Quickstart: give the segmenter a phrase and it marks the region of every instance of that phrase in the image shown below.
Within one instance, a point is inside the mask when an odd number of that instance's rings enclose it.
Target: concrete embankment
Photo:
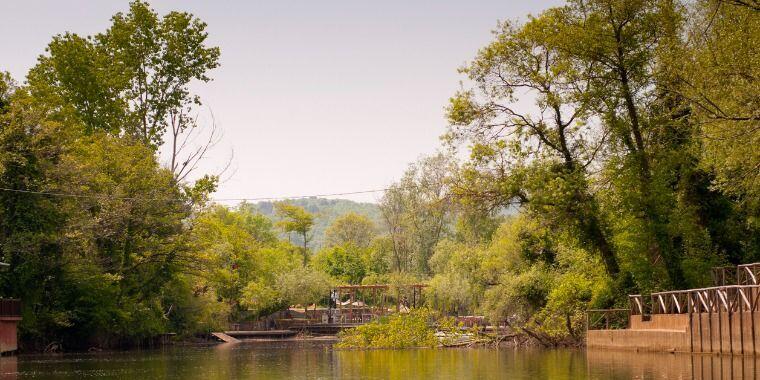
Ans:
[[[651,315],[647,321],[642,315],[631,315],[628,329],[589,330],[587,334],[587,347],[592,348],[606,348],[645,351],[745,354],[760,353],[760,316],[760,312],[744,312],[730,313],[707,313]]]

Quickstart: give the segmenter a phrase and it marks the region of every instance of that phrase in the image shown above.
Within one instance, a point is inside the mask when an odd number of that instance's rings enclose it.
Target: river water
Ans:
[[[333,349],[328,342],[292,342],[255,342],[204,347],[173,347],[160,350],[134,351],[127,352],[7,357],[0,358],[0,380],[15,379],[206,379],[391,379],[407,380],[428,379],[527,379],[531,380],[550,379],[554,380],[571,379],[758,379],[759,362],[747,357],[694,356],[685,354],[652,354],[606,351],[516,349],[433,349],[356,351]]]

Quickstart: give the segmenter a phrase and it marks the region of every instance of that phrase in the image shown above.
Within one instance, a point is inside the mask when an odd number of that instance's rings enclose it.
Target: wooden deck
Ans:
[[[241,341],[237,339],[224,333],[218,332],[212,332],[211,335],[222,341],[226,343],[236,343]]]
[[[297,334],[299,331],[291,330],[256,330],[254,331],[226,331],[223,333],[233,338],[242,339],[271,338],[284,338],[291,337]]]

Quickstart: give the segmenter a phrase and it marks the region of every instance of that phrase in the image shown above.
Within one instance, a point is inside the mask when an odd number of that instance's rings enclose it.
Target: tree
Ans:
[[[360,284],[368,271],[368,262],[370,259],[370,252],[368,248],[357,246],[351,243],[343,243],[345,244],[324,248],[317,253],[312,262],[314,267],[340,281],[349,284]]]
[[[376,226],[368,217],[352,212],[340,216],[329,226],[325,232],[325,240],[327,246],[338,246],[346,244],[352,244],[357,247],[365,248],[369,246],[376,235]]]
[[[428,261],[436,244],[448,233],[453,216],[449,194],[449,176],[456,171],[456,164],[452,158],[441,153],[434,156],[424,158],[409,167],[400,181],[392,185],[385,193],[380,203],[381,213],[388,229],[392,244],[393,270],[424,274],[429,273]]]
[[[198,279],[198,285],[202,292],[212,292],[231,307],[231,320],[245,319],[250,314],[257,316],[276,310],[285,304],[276,287],[277,276],[301,266],[300,251],[286,242],[280,242],[275,238],[272,224],[265,216],[253,213],[244,205],[237,210],[232,210],[218,205],[209,208],[196,217],[192,234],[192,248],[203,261],[205,265]]]
[[[300,267],[288,272],[280,274],[277,278],[276,288],[284,301],[290,305],[301,305],[306,309],[311,303],[315,304],[329,295],[331,287],[331,282],[328,276],[323,273],[307,267]]]
[[[283,231],[289,234],[294,233],[298,234],[302,240],[303,246],[302,248],[304,264],[305,265],[308,259],[308,244],[311,238],[309,233],[314,223],[314,216],[306,211],[302,208],[286,202],[278,202],[274,205],[276,215],[281,219],[276,223]]]
[[[664,286],[682,288],[689,284],[702,285],[705,278],[695,281],[694,267],[686,263],[696,256],[703,263],[715,261],[714,252],[746,251],[730,242],[737,238],[746,242],[751,231],[738,232],[733,240],[721,238],[727,231],[712,222],[719,217],[721,225],[733,225],[743,217],[731,210],[718,216],[705,206],[709,204],[724,208],[733,202],[710,185],[714,175],[699,165],[701,151],[711,144],[700,131],[699,105],[693,102],[694,94],[684,91],[684,73],[689,71],[689,50],[684,40],[684,20],[687,4],[673,1],[576,1],[571,3],[564,14],[562,35],[567,39],[564,50],[571,59],[596,67],[590,81],[596,111],[610,134],[609,154],[605,176],[611,181],[610,208],[626,211],[626,217],[637,226],[625,223],[628,230],[635,230],[641,245],[636,254],[647,258],[651,267],[664,269],[668,277]],[[697,12],[711,12],[703,8],[706,3],[694,3]],[[721,79],[711,87],[718,88],[729,84]],[[743,254],[727,253],[734,258]]]
[[[206,82],[210,81],[207,72],[219,66],[219,48],[206,46],[206,24],[189,13],[172,11],[161,18],[145,1],[131,1],[129,13],[117,13],[111,18],[112,24],[106,32],[87,37],[69,33],[55,36],[47,49],[48,55],[40,56],[38,65],[30,71],[28,79],[33,95],[56,107],[59,117],[81,124],[87,132],[102,131],[115,136],[129,136],[156,150],[162,145],[168,127],[170,134],[170,168],[177,179],[184,179],[215,140],[213,130],[206,144],[181,157],[188,141],[182,137],[185,132],[193,133],[197,126],[193,109],[201,104],[201,99],[190,91],[190,84],[195,80]]]
[[[10,99],[14,92],[17,86],[15,82],[12,78],[8,72],[0,72],[0,112],[4,112],[3,111],[10,103]]]
[[[204,269],[204,261],[193,252],[189,231],[194,211],[200,210],[216,187],[216,177],[207,175],[192,185],[183,183],[183,172],[173,165],[168,170],[160,166],[156,153],[173,115],[185,114],[200,101],[188,89],[193,80],[207,81],[206,72],[217,65],[218,49],[205,47],[205,24],[188,13],[173,12],[160,19],[144,2],[131,2],[129,14],[115,14],[110,30],[87,39],[73,34],[56,35],[27,78],[28,85],[18,86],[4,73],[0,82],[0,186],[5,189],[0,194],[0,253],[11,265],[0,283],[2,295],[24,298],[23,321],[20,327],[22,342],[29,348],[43,348],[52,341],[74,349],[82,344],[110,345],[136,343],[166,331],[173,326],[208,326],[206,315],[225,313],[208,294],[202,299],[190,299],[188,280]],[[196,319],[178,313],[180,305],[187,311],[209,308]],[[182,131],[189,127],[188,120],[178,122]]]
[[[613,142],[612,152],[619,155],[617,170],[627,172],[631,179],[626,181],[626,208],[641,216],[648,247],[646,252],[652,262],[664,262],[671,285],[680,288],[686,285],[681,261],[682,249],[679,239],[667,233],[669,221],[669,206],[674,202],[669,197],[669,189],[661,188],[657,182],[657,160],[671,152],[672,144],[660,145],[656,143],[672,137],[661,132],[668,132],[680,125],[672,123],[665,129],[667,120],[659,118],[664,114],[655,112],[658,86],[656,73],[660,66],[649,63],[657,60],[658,44],[671,42],[663,32],[674,32],[667,27],[673,24],[672,13],[658,1],[625,1],[594,0],[571,2],[563,16],[563,34],[569,43],[563,44],[565,52],[572,58],[594,67],[590,82],[593,99],[597,104],[599,115],[605,122]]]
[[[606,142],[607,135],[590,122],[591,107],[589,96],[588,68],[568,60],[556,45],[558,10],[550,10],[519,28],[503,23],[495,41],[480,51],[477,58],[463,70],[476,85],[477,93],[473,90],[461,92],[451,99],[447,114],[452,126],[448,137],[454,143],[468,141],[473,144],[472,159],[455,191],[463,198],[476,198],[470,201],[494,207],[520,204],[550,220],[557,226],[570,226],[600,254],[609,274],[616,275],[620,270],[605,219],[600,213],[598,201],[590,189],[589,170]],[[517,108],[521,97],[535,100],[533,111],[521,112]]]
[[[716,174],[715,186],[732,196],[737,197],[755,218],[760,214],[760,189],[760,156],[756,148],[760,142],[760,102],[757,95],[760,91],[758,56],[757,52],[760,47],[760,19],[757,6],[745,6],[753,2],[705,0],[696,3],[695,15],[688,26],[687,52],[683,55],[684,69],[678,73],[678,83],[669,89],[685,97],[699,123],[704,149],[701,156],[704,167]]]
[[[162,290],[180,273],[198,269],[198,262],[188,249],[183,221],[190,215],[191,205],[169,171],[160,167],[152,151],[143,144],[97,132],[84,135],[81,126],[48,119],[47,106],[22,88],[13,93],[6,113],[0,115],[0,187],[17,191],[0,193],[0,246],[4,260],[10,263],[9,275],[2,278],[2,291],[5,295],[25,299],[23,314],[29,317],[21,327],[22,338],[34,345],[64,340],[73,346],[95,332],[109,331],[94,337],[106,345],[113,336],[138,341],[166,329],[164,313],[169,307],[158,302]],[[26,191],[70,194],[65,197],[30,193]]]

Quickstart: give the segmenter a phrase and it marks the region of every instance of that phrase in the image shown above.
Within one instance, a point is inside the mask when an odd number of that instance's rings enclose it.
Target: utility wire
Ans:
[[[50,192],[16,189],[4,188],[0,187],[0,191],[9,192],[31,194],[55,197],[80,198],[89,199],[107,199],[120,200],[143,201],[172,201],[183,202],[186,200],[169,198],[154,198],[132,197],[121,197],[102,194],[79,194],[55,192]],[[299,199],[317,197],[341,196],[382,192],[389,190],[388,188],[378,189],[348,192],[323,194],[305,195],[292,196],[270,197],[227,198],[213,198],[208,200],[214,202],[237,201],[239,202],[246,201],[288,200],[286,199]]]
[[[385,188],[381,189],[377,189],[358,191],[338,193],[308,195],[306,195],[283,197],[270,197],[248,198],[222,198],[212,199],[212,201],[256,201],[275,200],[298,199],[317,197],[321,197],[340,196],[349,195],[364,194],[382,192],[389,190],[389,188]]]

